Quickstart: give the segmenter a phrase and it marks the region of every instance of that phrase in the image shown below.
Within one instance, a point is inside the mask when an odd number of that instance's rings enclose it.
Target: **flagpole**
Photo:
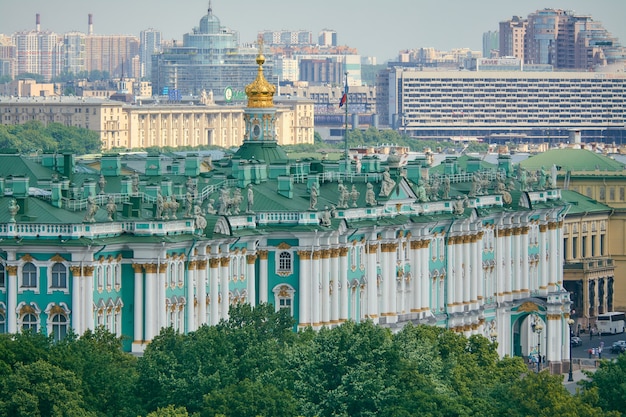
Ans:
[[[348,99],[347,95],[348,83],[348,73],[346,70],[345,74],[345,80],[344,94],[346,94],[345,109],[345,128],[344,137],[345,147],[346,169],[346,174],[349,174],[350,170],[350,162],[348,144]]]

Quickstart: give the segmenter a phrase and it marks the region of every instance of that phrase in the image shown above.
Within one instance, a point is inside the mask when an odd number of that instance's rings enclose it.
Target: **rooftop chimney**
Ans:
[[[39,32],[40,32],[40,15],[38,12],[36,15],[36,31]]]
[[[88,14],[88,35],[93,35],[93,16],[92,14]]]

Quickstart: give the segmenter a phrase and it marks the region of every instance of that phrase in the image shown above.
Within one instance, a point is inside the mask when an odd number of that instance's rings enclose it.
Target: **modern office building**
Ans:
[[[484,33],[483,32],[482,51],[482,56],[485,58],[494,58],[499,56],[499,31],[489,31]]]
[[[160,53],[162,50],[162,34],[160,31],[153,29],[147,29],[140,32],[140,51],[141,73],[142,79],[151,79],[152,69],[152,55]]]
[[[569,141],[573,131],[579,132],[583,141],[601,141],[621,143],[626,137],[626,103],[623,99],[626,92],[626,73],[551,72],[443,71],[423,71],[413,68],[394,67],[389,69],[381,75],[377,93],[379,100],[377,107],[381,122],[402,130],[413,136],[428,138],[459,136],[483,138],[490,141],[533,140],[561,142]],[[387,97],[387,103],[381,103],[381,97]],[[379,90],[387,88],[389,92],[383,93]]]
[[[255,79],[256,73],[256,66],[255,61],[257,50],[253,48],[239,48],[239,33],[222,25],[219,19],[209,6],[207,14],[200,19],[199,26],[183,36],[183,44],[165,48],[162,53],[153,55],[152,72],[152,79],[153,89],[156,94],[166,94],[174,90],[183,95],[190,95],[200,96],[203,91],[207,93],[211,92],[215,96],[222,96],[228,87],[235,90],[243,91],[244,87]],[[265,69],[267,78],[274,82],[271,62]]]
[[[258,36],[262,39],[264,44],[268,46],[279,46],[302,45],[309,45],[313,44],[313,37],[311,32],[303,30],[291,31],[286,30],[274,31],[265,30],[258,33]]]
[[[510,158],[502,156],[497,167],[485,170],[474,160],[463,172],[453,159],[447,162],[443,173],[431,176],[423,160],[404,164],[392,154],[385,163],[368,155],[357,161],[290,160],[276,141],[274,96],[276,89],[262,75],[263,56],[258,57],[258,77],[247,86],[242,147],[226,161],[205,161],[197,154],[175,157],[148,154],[143,161],[105,154],[98,163],[82,164],[71,155],[42,155],[39,163],[17,155],[0,155],[0,330],[12,333],[32,329],[61,339],[71,327],[78,334],[101,325],[124,339],[124,349],[140,353],[164,326],[186,333],[228,318],[231,305],[270,303],[277,309],[287,309],[296,320],[297,329],[333,327],[350,320],[358,322],[368,320],[396,331],[407,323],[439,325],[466,335],[483,335],[497,342],[500,356],[541,354],[553,372],[563,372],[569,363],[569,293],[562,290],[562,231],[565,206],[552,178],[543,178],[534,185],[516,182]]]

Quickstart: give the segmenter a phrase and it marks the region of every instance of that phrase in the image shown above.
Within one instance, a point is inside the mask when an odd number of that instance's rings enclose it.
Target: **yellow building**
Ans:
[[[579,295],[583,311],[579,317],[589,317],[593,323],[593,317],[599,313],[610,311],[626,311],[626,244],[624,240],[626,233],[626,169],[625,165],[604,155],[583,149],[568,148],[551,150],[522,161],[520,165],[530,171],[544,169],[549,171],[554,166],[558,187],[580,193],[580,197],[575,199],[565,219],[564,238],[564,284],[571,292],[575,285],[582,285],[584,291]]]
[[[243,135],[244,124],[242,107],[216,105],[209,101],[206,105],[174,104],[163,105],[159,104],[135,105],[110,100],[85,97],[62,97],[0,97],[0,123],[7,125],[15,125],[37,120],[44,124],[55,123],[84,128],[98,132],[102,141],[102,150],[107,151],[115,148],[132,149],[151,147],[174,147],[212,145],[228,148],[240,146]],[[276,113],[277,138],[280,145],[303,144],[312,144],[314,140],[313,104],[309,99],[294,99],[281,100]]]

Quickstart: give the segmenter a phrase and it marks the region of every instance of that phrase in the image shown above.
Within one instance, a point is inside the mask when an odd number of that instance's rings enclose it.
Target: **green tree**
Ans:
[[[372,416],[389,403],[393,403],[396,397],[394,385],[398,362],[398,353],[394,348],[390,331],[368,321],[363,323],[348,322],[333,329],[322,329],[313,336],[311,342],[299,345],[297,351],[291,351],[290,367],[294,369],[295,379],[293,391],[300,403],[300,412],[306,416]]]
[[[136,368],[137,358],[122,351],[122,340],[101,327],[92,331],[88,331],[78,339],[72,334],[53,346],[50,361],[61,368],[71,371],[80,378],[85,407],[101,416],[119,417],[123,416],[134,417],[142,412],[141,404],[137,400],[136,391],[138,376]]]
[[[172,405],[163,408],[159,408],[155,411],[148,414],[147,417],[188,417],[189,415],[185,407],[176,407]]]
[[[3,378],[0,382],[0,415],[14,417],[50,417],[55,416],[82,417],[97,416],[84,408],[80,387],[80,380],[71,372],[55,366],[45,361],[37,361],[28,365],[18,364],[12,374]]]
[[[530,372],[522,379],[502,386],[494,397],[501,416],[520,417],[528,416],[547,417],[558,416],[571,417],[620,416],[618,412],[603,410],[584,401],[584,397],[571,395],[563,385],[563,375],[551,375],[548,371],[536,373]]]
[[[220,414],[226,417],[293,417],[298,415],[295,401],[290,391],[280,389],[273,385],[258,381],[252,381],[246,378],[232,385],[208,393],[204,398],[204,407],[200,416],[213,417]]]
[[[599,368],[593,372],[586,372],[588,379],[580,382],[585,389],[585,393],[592,392],[597,396],[597,403],[604,411],[616,411],[626,416],[626,354],[620,354],[615,361],[602,361]]]

